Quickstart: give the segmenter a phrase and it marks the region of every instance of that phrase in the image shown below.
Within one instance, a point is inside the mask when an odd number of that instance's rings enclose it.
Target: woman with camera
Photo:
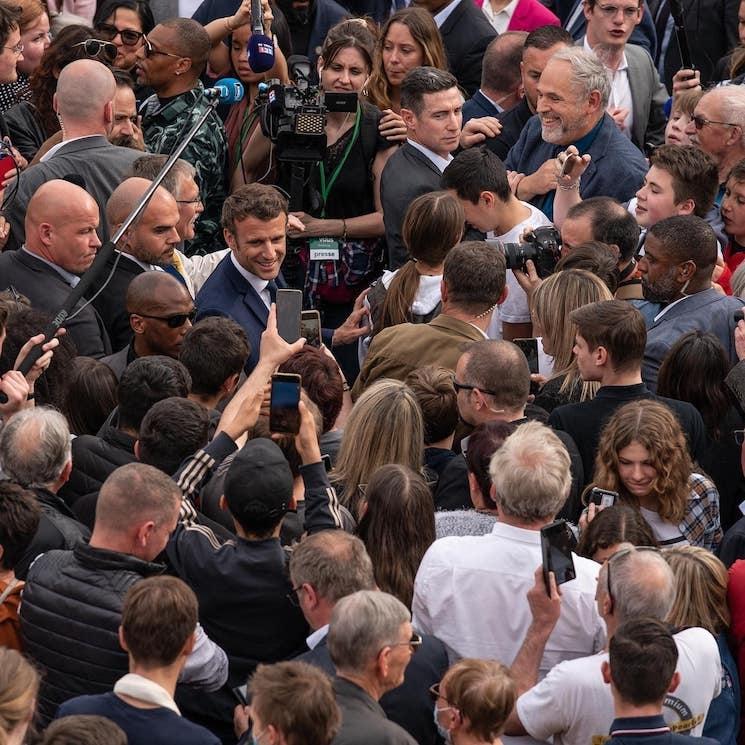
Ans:
[[[648,400],[641,400],[629,403],[616,410],[603,429],[596,458],[593,486],[618,492],[621,501],[637,507],[650,526],[661,547],[688,545],[700,546],[713,552],[722,538],[719,509],[719,495],[715,486],[707,477],[695,471],[689,455],[685,436],[676,417],[666,405]]]

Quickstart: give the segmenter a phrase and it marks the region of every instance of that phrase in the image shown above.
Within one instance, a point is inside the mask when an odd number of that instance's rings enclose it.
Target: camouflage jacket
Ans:
[[[220,218],[222,205],[226,195],[225,182],[225,171],[227,144],[223,124],[217,115],[213,112],[180,156],[196,168],[204,210],[196,224],[196,236],[187,248],[190,255],[196,253],[204,254],[223,247],[220,243]],[[202,96],[203,87],[200,82],[195,88],[169,100],[163,106],[156,95],[150,96],[141,106],[143,134],[147,150],[154,153],[169,154],[203,112],[209,101]]]

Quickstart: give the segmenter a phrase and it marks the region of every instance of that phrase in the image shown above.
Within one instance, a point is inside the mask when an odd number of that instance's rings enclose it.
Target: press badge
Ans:
[[[310,258],[311,261],[338,261],[340,258],[340,248],[339,241],[333,238],[317,238],[309,240]]]

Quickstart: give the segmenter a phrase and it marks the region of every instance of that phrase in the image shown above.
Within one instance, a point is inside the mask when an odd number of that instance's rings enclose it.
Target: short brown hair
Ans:
[[[14,569],[16,565],[30,545],[37,531],[41,515],[41,511],[34,493],[11,481],[1,481],[0,486],[0,547],[2,547],[2,557],[0,557],[0,566],[7,570]]]
[[[608,352],[611,366],[614,371],[629,371],[640,365],[643,359],[647,336],[646,326],[642,314],[628,302],[619,300],[610,300],[588,304],[571,312],[570,319],[577,327],[577,332],[587,343],[591,351],[603,345]]]
[[[446,286],[449,301],[468,313],[479,314],[486,311],[498,302],[504,291],[506,276],[506,263],[503,253],[483,241],[464,241],[455,246],[446,256],[443,271],[443,281]]]
[[[240,186],[227,198],[223,204],[221,219],[222,227],[235,234],[235,223],[249,217],[253,217],[263,221],[268,221],[288,212],[288,200],[274,187],[256,183]]]
[[[453,374],[451,370],[433,365],[429,365],[412,371],[407,377],[405,383],[413,392],[422,411],[424,423],[424,441],[426,445],[438,442],[453,434],[458,422],[458,415],[457,394],[453,382]]]
[[[504,725],[514,705],[517,694],[516,685],[509,670],[505,665],[493,660],[471,659],[463,659],[452,666],[445,674],[441,683],[441,691],[448,704],[458,709],[463,719],[467,721],[467,731],[483,741],[492,742],[503,732]]]
[[[522,351],[512,342],[501,340],[485,340],[471,343],[463,352],[467,357],[464,373],[465,383],[477,386],[482,393],[491,393],[497,406],[512,410],[526,405],[530,391],[530,372],[527,360]]]
[[[663,145],[653,151],[649,158],[650,166],[653,165],[670,174],[676,205],[691,198],[695,204],[693,214],[704,218],[713,205],[719,186],[718,168],[712,157],[697,146],[689,145]]]
[[[102,716],[86,715],[74,715],[60,718],[53,721],[45,731],[40,745],[98,745],[102,743],[109,745],[127,745],[127,737],[123,730],[114,722]]]
[[[194,592],[181,580],[175,577],[162,576],[148,578],[137,582],[126,594],[122,611],[122,633],[130,655],[139,663],[156,667],[164,667],[174,663],[183,649],[186,642],[196,629],[198,617],[198,604]]]
[[[328,745],[337,733],[341,723],[341,716],[329,677],[323,671],[306,663],[293,661],[258,666],[248,685],[252,708],[264,726],[273,725],[282,734],[287,745]]]

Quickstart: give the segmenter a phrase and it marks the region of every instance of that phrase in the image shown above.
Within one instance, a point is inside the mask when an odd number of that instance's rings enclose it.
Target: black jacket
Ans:
[[[501,159],[505,160],[510,149],[517,141],[524,127],[533,114],[530,109],[527,98],[523,97],[520,102],[507,111],[501,113],[496,117],[502,123],[502,129],[499,135],[493,138],[488,138],[484,144]]]
[[[165,569],[162,565],[143,561],[132,556],[79,543],[72,551],[49,551],[35,561],[29,570],[20,611],[22,637],[26,653],[40,665],[44,672],[38,699],[38,711],[43,722],[49,722],[62,702],[79,695],[102,693],[111,690],[114,684],[128,669],[128,656],[119,646],[118,633],[124,596],[129,587],[142,578],[159,574]]]
[[[72,452],[73,468],[69,480],[60,490],[59,494],[70,507],[82,496],[98,491],[105,480],[117,467],[136,461],[134,450],[135,438],[109,424],[105,424],[96,436],[86,434],[72,440]]]
[[[439,741],[432,714],[433,703],[428,689],[440,681],[448,667],[447,651],[443,643],[434,636],[422,635],[422,644],[411,658],[405,672],[404,682],[398,687],[384,694],[378,702],[389,720],[401,726],[421,745],[433,745]],[[316,666],[333,677],[336,673],[335,667],[330,657],[327,644],[327,635],[316,646],[296,659]]]
[[[45,488],[32,488],[42,512],[38,529],[30,545],[17,562],[14,570],[17,578],[25,580],[30,565],[36,557],[45,552],[57,549],[72,549],[80,541],[88,541],[90,533],[86,527],[76,520],[74,515],[64,501],[55,494]]]

